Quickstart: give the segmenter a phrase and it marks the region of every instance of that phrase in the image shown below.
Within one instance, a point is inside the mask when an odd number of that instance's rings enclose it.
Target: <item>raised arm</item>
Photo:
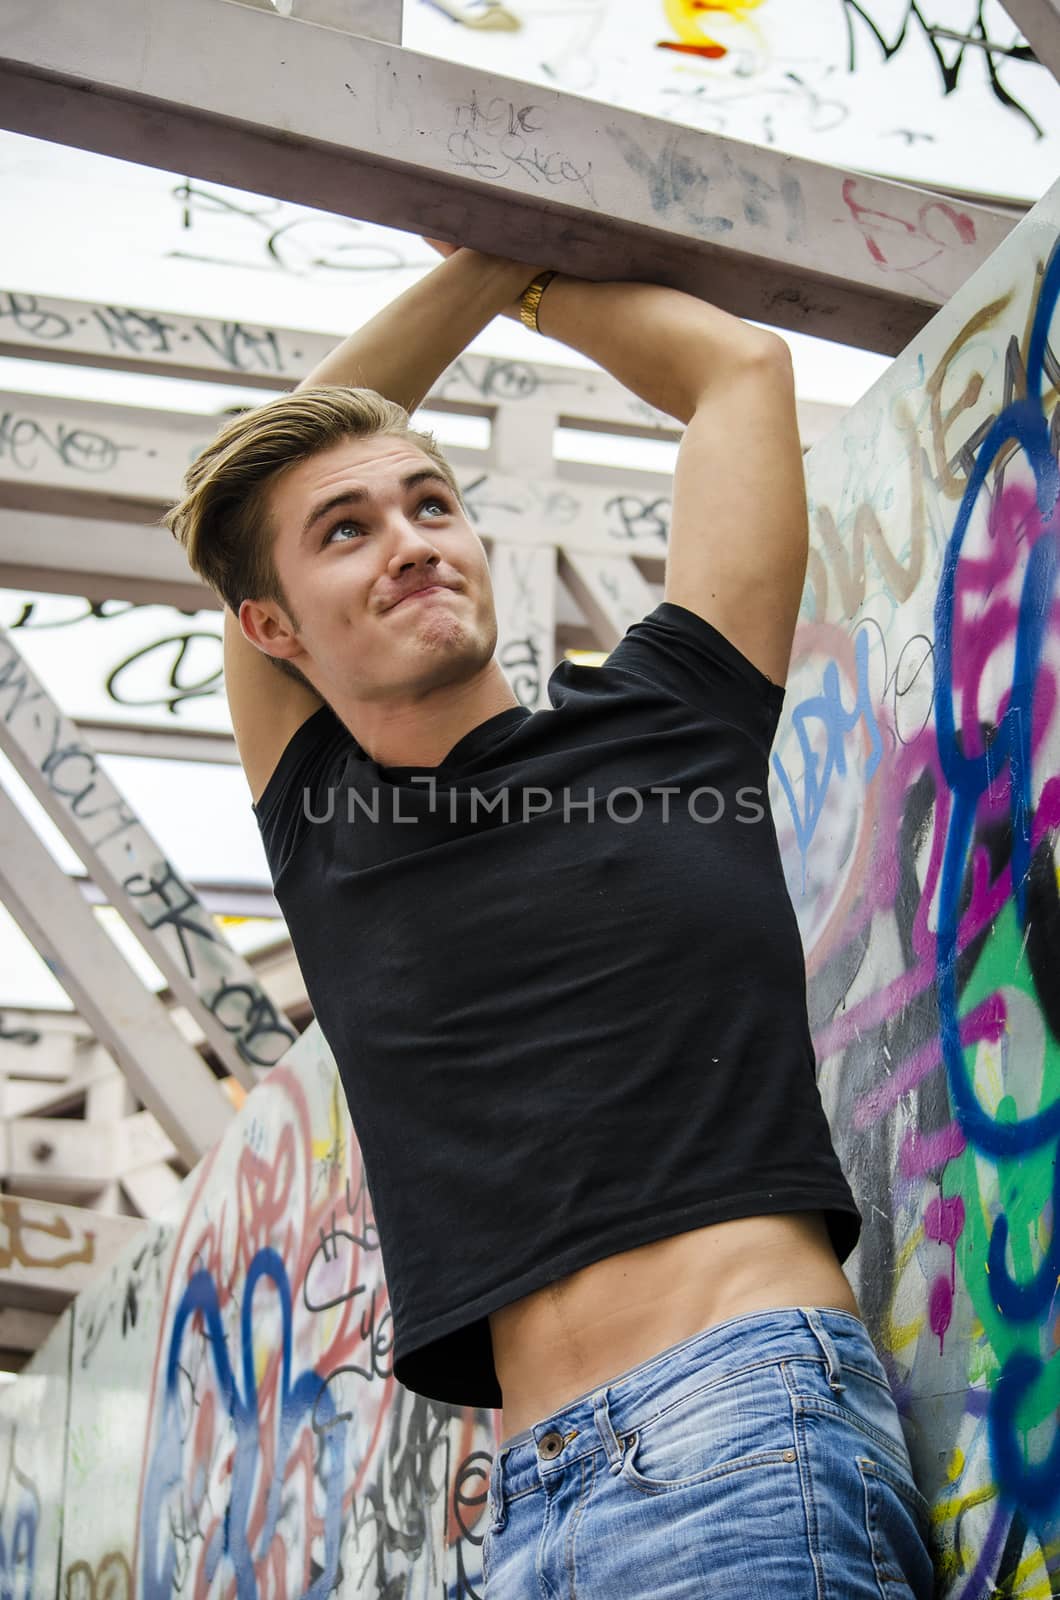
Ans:
[[[558,276],[547,286],[538,311],[539,331],[586,354],[647,403],[687,424],[676,462],[664,598],[699,614],[725,635],[762,672],[778,684],[785,683],[808,560],[807,510],[790,353],[784,340],[675,289],[644,284],[591,282]]]
[[[534,275],[535,268],[468,251],[459,251],[407,290],[334,349],[296,388],[325,384],[370,388],[412,411],[421,403],[441,374],[496,314],[515,303]],[[236,616],[226,608],[224,635],[225,685],[238,748],[254,801],[259,801],[286,745],[298,727],[324,703],[313,688],[284,673],[246,637]]]
[[[518,315],[518,299],[535,275],[535,268],[508,260],[462,249],[456,251],[335,348],[298,386],[345,385],[370,388],[411,411],[419,406],[443,372],[495,316],[514,307]]]
[[[538,330],[586,354],[647,403],[686,424],[675,472],[664,598],[698,614],[717,628],[773,683],[785,683],[808,560],[807,509],[790,352],[782,339],[680,291],[657,285],[622,282],[593,282],[556,275],[548,285],[538,309]],[[455,248],[429,240],[443,254]],[[518,317],[518,306],[504,314]]]

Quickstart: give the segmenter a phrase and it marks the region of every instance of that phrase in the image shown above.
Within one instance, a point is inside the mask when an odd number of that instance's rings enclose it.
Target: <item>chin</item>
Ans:
[[[482,630],[474,621],[454,613],[445,601],[433,608],[431,614],[421,617],[416,632],[416,641],[429,648],[443,648],[457,653],[478,654],[483,642]]]

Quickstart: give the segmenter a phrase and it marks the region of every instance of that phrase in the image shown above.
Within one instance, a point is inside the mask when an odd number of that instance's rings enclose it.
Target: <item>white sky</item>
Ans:
[[[709,12],[676,0],[510,0],[518,29],[486,32],[454,22],[431,0],[405,0],[405,46],[832,163],[953,189],[1034,202],[1060,171],[1060,90],[1045,69],[1010,54],[1020,39],[998,0],[986,0],[983,14],[999,80],[1021,109],[1005,108],[991,85],[983,46],[967,43],[952,92],[945,95],[932,41],[951,70],[975,22],[976,0],[923,0],[932,35],[910,20],[904,43],[888,62],[869,26],[842,0],[723,0]],[[0,252],[0,288],[309,329],[342,337],[434,265],[438,258],[415,237],[193,179],[146,168],[0,131],[0,207],[6,220]],[[268,884],[268,874],[240,770],[113,757],[103,762],[186,878]],[[29,659],[69,715],[123,717],[98,688],[110,664],[174,627],[173,614],[152,607],[122,617],[18,636]],[[0,358],[0,388],[207,413],[242,399],[259,403],[263,392]],[[800,396],[851,406],[886,367],[885,358],[790,334]],[[0,908],[0,1005],[67,1005],[63,991]],[[499,318],[470,347],[486,354],[588,366],[577,353]],[[0,773],[66,870],[78,870],[77,860],[1,758]],[[909,14],[908,0],[861,0],[861,11],[892,44]],[[195,707],[195,726],[229,726],[222,693]],[[56,621],[79,610],[74,601],[39,596],[35,619]],[[712,60],[659,47],[661,43],[705,43],[704,30],[721,54]],[[0,590],[0,622],[10,624],[31,597]],[[475,442],[451,419],[436,419],[442,445]],[[148,982],[157,977],[130,935],[119,941]],[[219,616],[205,613],[178,626],[219,629]],[[673,456],[664,448],[642,464],[666,470]],[[267,254],[264,242],[282,228],[279,261]],[[486,0],[445,0],[477,15]],[[611,459],[633,465],[628,439]],[[595,459],[615,445],[596,439]]]

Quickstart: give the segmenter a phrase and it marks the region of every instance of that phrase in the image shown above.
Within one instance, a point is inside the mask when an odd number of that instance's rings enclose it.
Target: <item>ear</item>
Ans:
[[[245,600],[240,605],[238,620],[241,631],[248,642],[261,652],[273,658],[290,660],[303,655],[304,651],[283,610],[276,602]]]

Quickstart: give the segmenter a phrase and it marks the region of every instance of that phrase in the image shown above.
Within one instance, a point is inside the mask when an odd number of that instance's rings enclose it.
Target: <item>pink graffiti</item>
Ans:
[[[893,842],[900,836],[904,798],[925,773],[930,773],[936,796],[930,851],[911,930],[914,961],[890,983],[839,1013],[813,1039],[820,1059],[835,1055],[903,1011],[931,990],[935,977],[935,938],[928,919],[936,895],[949,816],[949,795],[942,778],[930,725],[880,768],[872,786],[880,790],[871,803],[876,819],[873,859],[860,878],[867,887],[842,930],[843,943],[856,941],[875,915],[894,906],[900,887],[900,859]],[[967,755],[983,753],[982,723],[1000,723],[1012,696],[1004,691],[995,705],[983,704],[984,685],[998,676],[990,671],[991,659],[1011,646],[1019,616],[1015,601],[1027,546],[1027,530],[1035,514],[1034,494],[1022,483],[1008,483],[992,500],[977,552],[963,557],[956,587],[954,657],[960,672],[954,683],[961,696],[961,738]],[[961,919],[958,947],[963,951],[1000,917],[1014,892],[1009,865],[992,878],[989,852],[981,844],[971,852],[971,893]],[[857,1101],[853,1125],[862,1130],[883,1116],[942,1063],[938,1037],[931,1037]],[[1036,680],[1031,744],[1036,755],[1049,738],[1060,700],[1054,675],[1043,665]],[[1060,824],[1060,774],[1045,781],[1035,806],[1032,847]],[[980,825],[1002,823],[1009,813],[1008,771],[998,772],[980,807]],[[961,1037],[965,1044],[996,1036],[998,1021],[981,1008],[962,1020]],[[822,953],[815,948],[808,951],[808,971],[817,971]],[[1054,605],[1051,626],[1060,634],[1060,607]]]
[[[1018,625],[1020,596],[1023,579],[1023,559],[1034,539],[1029,537],[1032,528],[1042,529],[1035,494],[1024,484],[1012,483],[996,496],[988,509],[985,545],[981,556],[963,555],[956,572],[954,594],[953,656],[960,665],[962,750],[969,758],[983,754],[982,721],[1000,722],[1010,706],[1011,692],[1006,692],[995,706],[979,707],[982,684],[991,661],[1001,652],[1008,658]],[[1032,744],[1038,747],[1056,707],[1056,684],[1049,672],[1042,672],[1036,680]],[[1011,669],[1007,658],[1005,675],[1011,683]]]
[[[947,1246],[953,1251],[965,1225],[965,1208],[963,1199],[959,1196],[948,1197],[936,1196],[929,1203],[925,1211],[924,1220],[925,1233],[928,1238]]]
[[[943,1273],[933,1281],[929,1295],[929,1323],[932,1331],[939,1340],[940,1355],[943,1351],[945,1335],[952,1319],[954,1291],[950,1280]]]
[[[944,1339],[952,1318],[953,1302],[956,1289],[956,1244],[965,1226],[965,1206],[961,1196],[946,1197],[936,1196],[929,1203],[924,1214],[924,1229],[927,1238],[949,1247],[951,1254],[951,1266],[949,1279],[942,1273],[933,1280],[929,1296],[929,1322],[933,1333],[938,1337],[941,1355],[944,1345]]]
[[[922,272],[945,253],[974,243],[976,238],[975,224],[971,216],[945,201],[933,200],[920,206],[915,223],[863,204],[855,196],[861,180],[849,176],[842,184],[842,198],[853,221],[860,231],[872,260],[883,269],[905,274],[921,282],[926,282]]]
[[[877,1085],[856,1102],[853,1125],[858,1129],[867,1128],[893,1108],[903,1096],[930,1074],[941,1063],[941,1049],[938,1038],[934,1038],[903,1063],[882,1083]],[[970,1045],[985,1041],[996,1044],[1004,1033],[1007,1014],[1002,996],[992,995],[971,1011],[961,1022],[960,1035],[963,1044]]]
[[[913,1129],[906,1137],[899,1152],[899,1172],[905,1179],[925,1176],[960,1155],[967,1145],[964,1136],[956,1122],[950,1124],[944,1128],[924,1135]]]
[[[965,1209],[963,1199],[959,1196],[950,1197],[936,1196],[929,1203],[924,1214],[924,1229],[927,1238],[949,1247],[951,1254],[951,1266],[949,1278],[941,1274],[933,1281],[929,1296],[929,1322],[933,1333],[939,1338],[940,1355],[943,1351],[944,1337],[952,1319],[953,1300],[956,1288],[956,1244],[965,1224]]]

